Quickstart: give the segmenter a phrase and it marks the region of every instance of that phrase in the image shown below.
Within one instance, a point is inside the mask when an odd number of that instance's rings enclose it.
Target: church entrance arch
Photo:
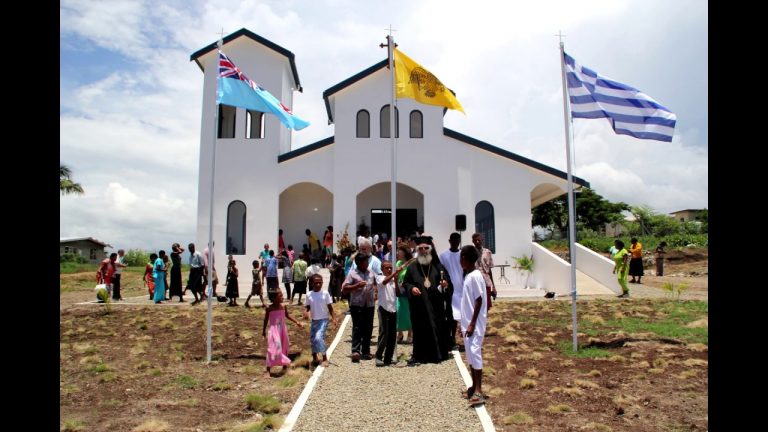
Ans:
[[[302,245],[308,242],[305,229],[310,229],[321,240],[326,227],[333,224],[333,194],[327,189],[315,183],[302,182],[287,187],[279,196],[279,213],[278,218],[279,228],[283,230],[283,236],[286,248],[290,243],[298,254],[302,249]],[[270,247],[277,252],[279,245],[270,243]]]
[[[356,210],[356,219],[358,224],[365,223],[370,229],[371,236],[385,232],[390,239],[392,211],[391,213],[391,185],[388,181],[369,186],[357,195]],[[396,219],[398,235],[404,237],[409,236],[414,230],[423,229],[424,219],[424,196],[420,191],[402,183],[398,183],[396,191],[397,195],[397,204]]]

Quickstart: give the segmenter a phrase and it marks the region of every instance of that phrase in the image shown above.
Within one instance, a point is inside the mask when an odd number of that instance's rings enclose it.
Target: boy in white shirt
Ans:
[[[396,317],[397,308],[396,304],[397,298],[397,280],[391,261],[386,261],[381,264],[383,275],[375,275],[378,288],[378,313],[379,331],[375,365],[379,367],[391,365],[394,352],[397,332],[396,326],[397,322]]]
[[[461,317],[461,330],[464,338],[465,352],[472,376],[472,386],[468,388],[464,394],[469,400],[470,406],[482,405],[486,400],[482,392],[482,345],[486,328],[487,313],[486,302],[486,285],[485,280],[481,272],[474,267],[479,255],[473,244],[462,247],[460,254],[460,263],[465,273],[463,284],[463,289],[460,307]]]
[[[313,274],[309,279],[312,290],[306,297],[306,310],[304,314],[307,319],[311,317],[310,340],[314,366],[320,364],[324,367],[328,367],[328,362],[325,343],[325,334],[330,317],[335,327],[337,326],[337,321],[332,308],[332,300],[330,295],[327,291],[322,290],[323,280],[321,275],[317,274]],[[319,358],[320,354],[322,354],[322,364]]]

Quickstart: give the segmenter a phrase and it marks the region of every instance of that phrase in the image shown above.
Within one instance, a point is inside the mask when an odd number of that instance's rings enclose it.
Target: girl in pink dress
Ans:
[[[267,347],[266,364],[267,374],[272,366],[282,366],[284,371],[291,362],[287,355],[289,344],[288,332],[286,324],[286,319],[291,321],[296,324],[299,328],[303,328],[303,324],[299,322],[289,315],[286,306],[282,304],[283,298],[282,290],[278,290],[275,295],[275,300],[266,310],[264,319],[262,335],[267,338]]]

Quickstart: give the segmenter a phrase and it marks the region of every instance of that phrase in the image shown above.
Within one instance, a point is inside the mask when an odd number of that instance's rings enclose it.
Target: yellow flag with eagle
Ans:
[[[436,77],[430,72],[414,61],[396,48],[393,51],[394,55],[396,94],[397,98],[410,98],[415,100],[424,104],[442,106],[451,109],[458,110],[465,114],[463,108],[452,92]]]

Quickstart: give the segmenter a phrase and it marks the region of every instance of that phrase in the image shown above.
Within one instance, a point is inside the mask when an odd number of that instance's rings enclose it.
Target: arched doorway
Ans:
[[[391,223],[391,185],[388,181],[372,185],[358,193],[356,200],[356,224],[365,223],[370,229],[371,235],[385,233],[390,239]],[[404,237],[411,234],[416,229],[423,228],[424,220],[424,197],[421,192],[403,183],[398,183],[396,191],[397,195],[397,206],[396,219],[398,235]]]

